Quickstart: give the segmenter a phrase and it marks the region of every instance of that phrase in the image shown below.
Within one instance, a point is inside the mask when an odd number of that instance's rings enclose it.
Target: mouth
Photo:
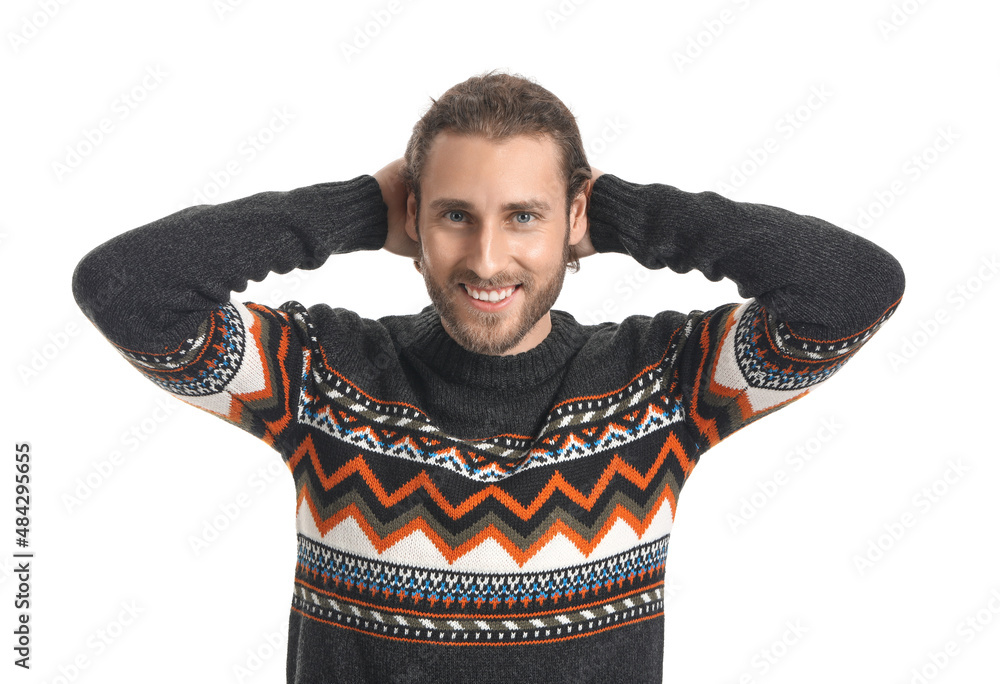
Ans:
[[[462,282],[461,286],[471,304],[477,308],[485,310],[498,310],[505,307],[514,299],[516,294],[521,287],[520,284],[513,285],[497,288],[475,288]]]
[[[521,285],[512,285],[500,288],[478,289],[464,283],[462,285],[466,292],[469,296],[480,301],[494,302],[501,301],[512,295],[515,290]]]

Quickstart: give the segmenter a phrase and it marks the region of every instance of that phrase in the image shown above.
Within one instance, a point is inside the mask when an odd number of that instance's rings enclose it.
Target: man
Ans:
[[[867,240],[812,217],[659,184],[639,185],[589,169],[572,114],[550,92],[519,76],[492,73],[455,85],[417,123],[404,158],[369,176],[190,208],[116,237],[84,257],[73,276],[74,295],[85,313],[125,358],[159,386],[261,438],[281,454],[295,480],[299,547],[289,629],[288,682],[661,682],[664,561],[679,492],[704,451],[743,426],[799,398],[842,366],[894,312],[902,294],[904,278],[897,260]],[[668,310],[615,323],[584,325],[553,308],[566,269],[579,258],[608,251],[629,254],[644,266],[734,279],[746,301],[686,314]],[[434,304],[417,313],[370,320],[342,308],[289,302],[278,308],[230,300],[230,294],[273,272],[320,267],[331,254],[381,248],[414,258]],[[126,267],[124,286],[108,274]]]

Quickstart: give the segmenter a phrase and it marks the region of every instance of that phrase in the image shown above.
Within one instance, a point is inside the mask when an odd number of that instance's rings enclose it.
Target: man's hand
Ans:
[[[590,239],[589,216],[590,198],[594,183],[603,172],[591,166],[592,176],[583,189],[587,199],[587,214],[585,219],[588,225],[587,229],[583,237],[574,247],[574,252],[577,257],[581,258],[592,255],[597,253]]]
[[[374,174],[381,188],[383,199],[388,208],[387,218],[388,224],[388,232],[383,248],[391,253],[407,257],[416,258],[418,254],[418,244],[408,236],[405,231],[407,196],[406,188],[400,176],[400,172],[404,164],[404,159],[400,158],[387,165]]]

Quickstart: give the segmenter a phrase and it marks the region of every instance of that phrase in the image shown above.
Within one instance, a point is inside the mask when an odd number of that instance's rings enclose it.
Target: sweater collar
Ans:
[[[550,310],[551,330],[543,341],[531,349],[514,355],[498,356],[474,353],[459,345],[444,329],[437,311],[430,304],[415,315],[410,344],[406,345],[409,351],[447,380],[462,384],[491,388],[533,387],[565,368],[572,357],[585,342],[585,334],[581,326],[572,315],[564,311]]]

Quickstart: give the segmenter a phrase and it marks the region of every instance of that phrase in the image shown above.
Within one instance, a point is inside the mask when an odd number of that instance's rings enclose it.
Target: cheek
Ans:
[[[428,231],[429,234],[425,234],[422,241],[423,249],[431,262],[438,263],[443,263],[453,259],[455,254],[461,251],[461,243],[454,234],[450,236],[436,231]]]
[[[538,239],[526,240],[516,247],[519,261],[523,267],[533,271],[550,271],[554,266],[563,262],[564,242],[560,234],[559,239],[553,239],[548,236],[544,239]]]
[[[449,279],[456,269],[455,261],[449,257],[449,255],[432,245],[425,244],[422,250],[421,263],[423,272],[437,280],[443,282]]]

